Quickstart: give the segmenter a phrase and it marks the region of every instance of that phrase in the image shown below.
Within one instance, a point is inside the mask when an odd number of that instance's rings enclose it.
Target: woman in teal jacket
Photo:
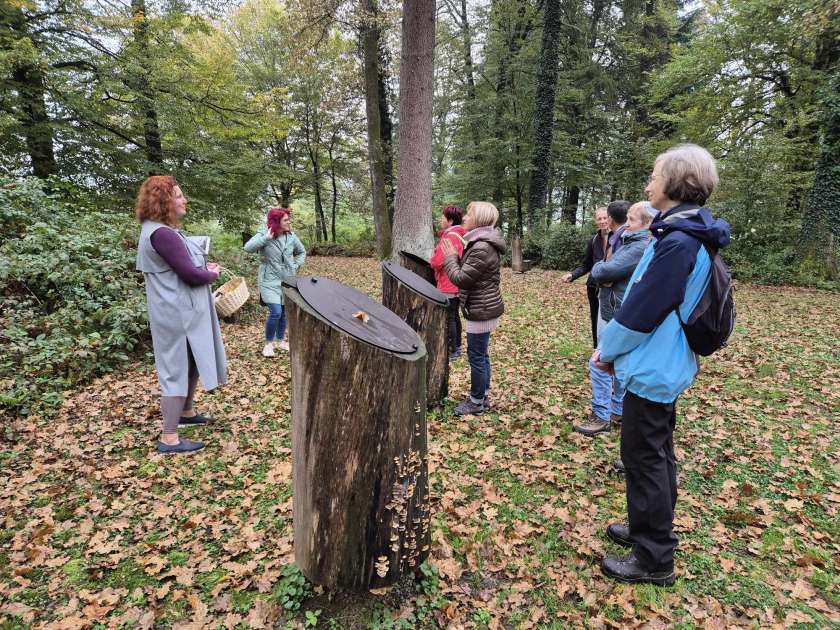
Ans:
[[[306,251],[301,241],[291,230],[291,222],[290,211],[286,208],[271,208],[268,213],[267,226],[254,235],[244,246],[245,251],[252,253],[260,252],[261,262],[258,272],[258,284],[262,300],[266,305],[269,312],[265,329],[266,344],[263,349],[263,356],[269,357],[274,356],[274,347],[288,351],[288,343],[284,338],[286,327],[286,319],[281,284],[287,278],[295,275],[305,261]]]

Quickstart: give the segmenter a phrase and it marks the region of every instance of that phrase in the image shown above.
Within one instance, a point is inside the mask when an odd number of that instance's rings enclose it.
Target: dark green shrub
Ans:
[[[591,236],[591,230],[581,228],[565,223],[553,225],[546,237],[543,245],[541,266],[546,269],[563,270],[570,270],[580,265],[583,259],[587,243]]]
[[[61,404],[61,390],[73,384],[114,368],[128,359],[148,332],[142,276],[134,271],[137,226],[129,212],[107,213],[58,199],[46,193],[40,181],[26,180],[0,182],[0,375],[0,413],[26,414],[34,410],[47,411]]]

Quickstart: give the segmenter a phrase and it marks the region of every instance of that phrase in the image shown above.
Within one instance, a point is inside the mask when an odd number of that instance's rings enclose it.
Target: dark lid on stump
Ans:
[[[386,261],[382,265],[383,270],[413,291],[426,299],[441,305],[447,305],[449,296],[439,290],[433,285],[417,274],[402,266]]]
[[[397,315],[365,294],[355,289],[330,279],[321,277],[297,277],[294,282],[283,282],[288,286],[293,286],[310,307],[335,327],[353,337],[376,347],[399,354],[414,354],[421,345],[420,337]]]
[[[417,255],[407,251],[401,249],[400,256],[404,257],[410,261],[427,268],[431,269],[429,261]]]

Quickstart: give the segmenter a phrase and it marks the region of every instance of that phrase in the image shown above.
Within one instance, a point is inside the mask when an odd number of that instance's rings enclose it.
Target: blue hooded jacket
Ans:
[[[701,298],[710,279],[711,260],[702,243],[717,249],[727,246],[731,237],[727,221],[713,218],[709,210],[689,204],[683,204],[656,216],[650,228],[654,238],[649,245],[630,279],[621,307],[603,331],[599,343],[602,362],[614,363],[616,376],[626,389],[643,398],[656,402],[671,403],[691,384],[698,369],[697,357],[691,350],[674,310],[679,307],[681,317],[686,320]]]

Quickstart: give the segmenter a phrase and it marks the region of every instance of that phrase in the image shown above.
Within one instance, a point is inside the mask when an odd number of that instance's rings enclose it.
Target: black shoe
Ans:
[[[625,473],[625,467],[623,462],[620,457],[619,459],[618,459],[614,462],[612,466],[614,471],[615,471],[622,474]]]
[[[158,441],[157,452],[166,454],[185,453],[193,452],[204,448],[205,444],[199,441],[188,440],[182,438],[177,444],[169,445]]]
[[[210,424],[214,422],[213,418],[207,417],[201,414],[197,414],[191,417],[187,417],[181,416],[178,423],[179,426],[184,426],[201,425]]]
[[[642,566],[634,553],[624,557],[607,556],[602,560],[601,567],[603,573],[608,577],[624,583],[648,583],[660,586],[672,586],[675,581],[675,575],[673,569],[661,571],[649,571]]]
[[[475,403],[468,397],[465,401],[458,405],[454,410],[454,415],[458,416],[469,415],[482,415],[486,409],[483,403]]]
[[[634,545],[633,544],[630,539],[629,526],[617,523],[613,523],[608,526],[606,531],[608,536],[611,540],[619,545],[630,548]]]
[[[450,363],[457,361],[462,355],[462,352],[460,348],[459,348],[454,351],[449,353],[449,357],[448,359]]]

